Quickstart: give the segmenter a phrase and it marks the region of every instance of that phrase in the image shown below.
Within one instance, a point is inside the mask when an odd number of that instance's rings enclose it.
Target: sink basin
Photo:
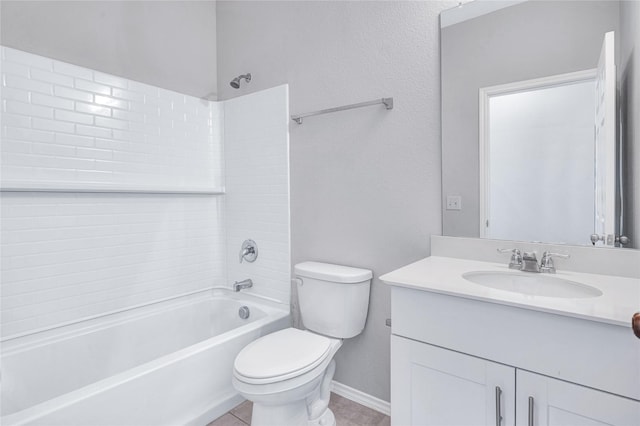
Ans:
[[[601,296],[602,292],[597,288],[572,281],[539,273],[531,273],[515,271],[504,272],[496,271],[476,271],[464,273],[461,277],[473,283],[487,287],[517,293],[528,295],[561,298],[589,298]]]

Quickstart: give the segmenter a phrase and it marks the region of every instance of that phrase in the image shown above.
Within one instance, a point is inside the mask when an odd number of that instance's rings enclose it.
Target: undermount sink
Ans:
[[[462,274],[463,278],[475,284],[506,291],[528,295],[562,298],[591,298],[601,296],[602,292],[596,288],[576,282],[538,273],[532,273],[516,271],[503,272],[497,271],[475,271]]]

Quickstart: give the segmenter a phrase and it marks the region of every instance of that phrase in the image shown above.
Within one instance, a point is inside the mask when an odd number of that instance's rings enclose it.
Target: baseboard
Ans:
[[[389,402],[380,399],[348,386],[332,380],[331,387],[331,391],[343,397],[362,405],[382,413],[390,416],[391,411]]]

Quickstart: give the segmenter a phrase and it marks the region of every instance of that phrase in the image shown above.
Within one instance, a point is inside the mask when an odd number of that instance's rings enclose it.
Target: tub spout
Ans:
[[[233,286],[233,288],[235,292],[239,292],[241,289],[250,288],[254,285],[251,279],[245,279],[247,280],[240,281],[236,281]]]

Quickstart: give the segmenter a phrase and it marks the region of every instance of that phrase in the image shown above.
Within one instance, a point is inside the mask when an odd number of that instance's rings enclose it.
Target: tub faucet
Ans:
[[[251,279],[246,279],[242,281],[236,281],[233,286],[234,292],[238,292],[243,289],[247,288],[251,288],[253,285],[253,283]]]

